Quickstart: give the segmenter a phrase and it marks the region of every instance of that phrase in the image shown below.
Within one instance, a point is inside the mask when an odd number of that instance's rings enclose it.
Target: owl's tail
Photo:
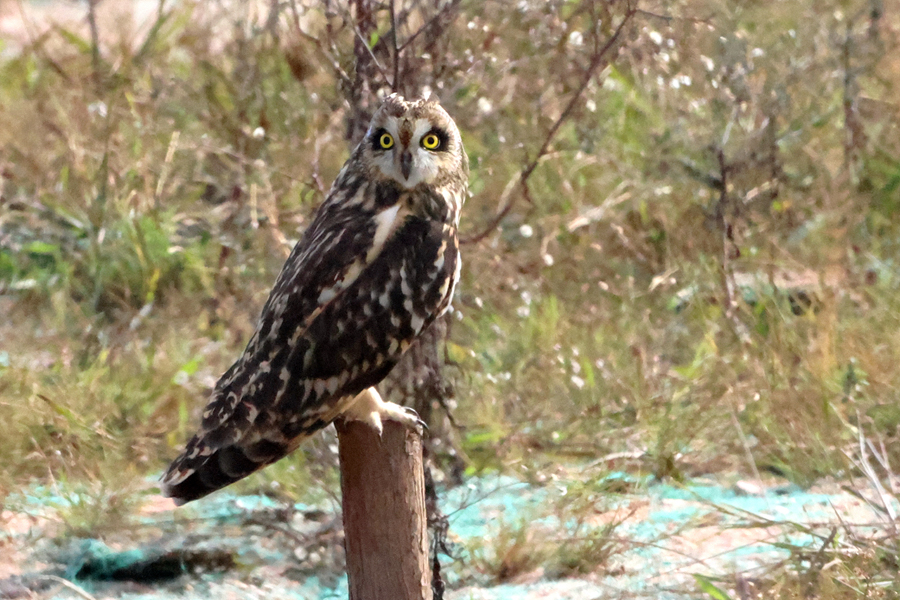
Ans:
[[[217,448],[210,446],[203,438],[195,436],[188,444],[185,452],[172,463],[161,479],[160,488],[163,495],[172,498],[178,506],[207,495],[241,479],[288,454],[297,445],[261,440],[249,445],[237,443]]]

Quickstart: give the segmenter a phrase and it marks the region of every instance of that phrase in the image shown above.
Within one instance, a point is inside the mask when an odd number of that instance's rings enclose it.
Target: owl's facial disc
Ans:
[[[439,173],[441,165],[447,160],[448,134],[435,126],[427,119],[401,117],[388,119],[384,126],[370,133],[371,146],[374,163],[382,174],[395,180],[405,188],[410,189],[421,183],[431,184]]]

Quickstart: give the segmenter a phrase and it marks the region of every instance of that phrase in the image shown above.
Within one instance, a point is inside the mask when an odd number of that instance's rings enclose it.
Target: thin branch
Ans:
[[[749,464],[755,477],[756,481],[761,483],[762,479],[752,452],[751,446],[744,433],[737,416],[737,412],[733,403],[730,407],[731,419],[734,426],[737,432],[747,458]],[[764,494],[764,498],[768,505],[768,494]]]
[[[87,18],[89,26],[91,38],[91,57],[94,81],[99,90],[100,76],[100,52],[99,48],[100,44],[98,27],[96,17],[96,5],[99,0],[88,0],[88,11]]]
[[[725,316],[739,340],[746,346],[751,343],[750,333],[746,326],[739,318],[736,312],[738,305],[736,298],[734,276],[729,253],[729,244],[734,244],[732,225],[727,221],[726,212],[730,199],[728,193],[728,178],[732,167],[727,163],[723,148],[715,148],[719,169],[719,176],[722,182],[719,199],[716,205],[716,223],[720,230],[721,241],[720,254],[720,277],[724,298]]]
[[[353,0],[347,5],[354,7],[352,22],[357,35],[353,45],[353,55],[355,59],[354,79],[351,85],[343,94],[349,103],[351,111],[347,119],[346,138],[353,146],[363,137],[371,117],[372,94],[380,87],[376,83],[375,70],[380,71],[384,85],[389,83],[383,69],[368,44],[368,40],[378,28],[374,14],[377,9],[373,5],[375,0]]]
[[[641,9],[636,9],[636,12],[641,15],[665,21],[669,25],[675,18],[675,17],[669,15],[665,15]]]
[[[629,5],[629,9],[606,43],[593,55],[586,71],[579,86],[560,115],[551,127],[535,157],[520,173],[518,180],[518,186],[521,191],[521,196],[530,199],[530,192],[528,186],[528,180],[542,159],[546,155],[553,140],[560,128],[569,117],[596,73],[601,66],[606,64],[607,54],[616,46],[625,28],[631,21],[638,10],[635,6]],[[485,229],[474,235],[461,240],[463,244],[477,243],[489,235],[509,213],[515,204],[518,196],[513,196],[503,209],[497,213]]]
[[[445,13],[449,12],[460,4],[462,0],[453,0],[447,4],[427,22],[424,24],[398,48],[398,52],[403,52],[410,44],[414,42],[417,37],[425,31],[429,29],[434,23],[443,17]]]
[[[40,575],[39,578],[45,580],[61,584],[79,596],[87,600],[96,600],[96,598],[80,587],[70,581],[58,576],[52,575]]]
[[[399,77],[400,51],[397,42],[397,30],[395,6],[395,0],[390,0],[389,6],[391,25],[391,37],[393,49],[392,55],[393,57],[393,79],[391,83],[392,91],[397,92],[399,91]]]
[[[322,58],[331,65],[333,71],[339,78],[344,85],[348,86],[352,84],[352,80],[343,68],[341,68],[339,61],[333,54],[324,48],[322,41],[318,38],[303,31],[300,24],[300,14],[295,0],[290,0],[290,4],[293,21],[292,25],[295,35],[311,43]]]
[[[269,12],[263,29],[270,34],[274,40],[279,40],[278,27],[281,5],[280,0],[270,0]]]
[[[359,40],[366,49],[368,54],[371,58],[386,83],[388,82],[388,77],[386,71],[377,58],[368,43],[364,38],[359,28],[355,24],[354,30]]]

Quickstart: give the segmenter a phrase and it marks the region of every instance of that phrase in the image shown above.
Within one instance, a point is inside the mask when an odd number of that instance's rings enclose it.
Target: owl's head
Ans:
[[[391,94],[383,102],[373,117],[365,138],[362,143],[368,164],[384,176],[394,180],[405,188],[410,189],[421,183],[432,185],[442,185],[453,179],[466,178],[468,173],[468,162],[457,127],[445,110],[434,100],[419,100],[408,101],[398,94]]]

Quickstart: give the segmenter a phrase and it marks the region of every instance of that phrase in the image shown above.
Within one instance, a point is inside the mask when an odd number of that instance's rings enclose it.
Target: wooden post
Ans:
[[[421,437],[395,421],[384,421],[381,439],[371,426],[358,421],[337,421],[338,430],[344,529],[350,600],[432,600],[428,554],[426,512]]]

